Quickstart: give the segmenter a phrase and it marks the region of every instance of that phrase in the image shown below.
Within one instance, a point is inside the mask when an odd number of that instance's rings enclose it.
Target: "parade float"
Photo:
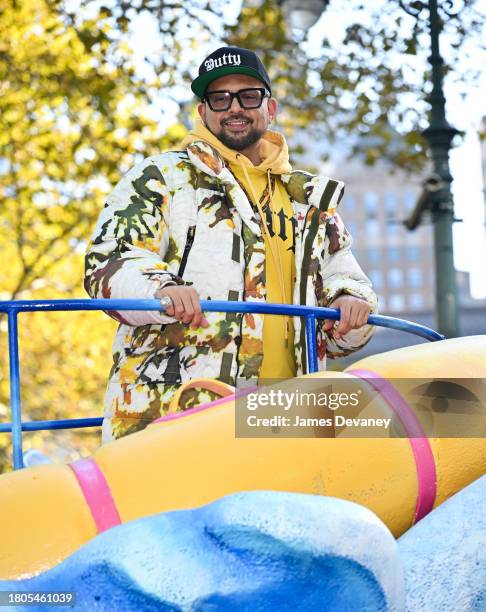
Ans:
[[[12,604],[33,606],[40,600],[27,601],[29,593],[73,593],[74,599],[57,603],[88,610],[315,610],[405,610],[486,610],[486,520],[480,510],[486,495],[486,335],[445,340],[434,331],[399,319],[370,315],[369,323],[415,333],[434,341],[360,359],[341,372],[316,372],[315,318],[339,318],[338,310],[250,303],[203,303],[203,309],[284,313],[306,319],[309,374],[271,387],[235,390],[221,383],[204,379],[188,382],[217,391],[222,398],[183,412],[177,410],[177,395],[169,412],[144,430],[100,447],[93,455],[65,465],[52,463],[23,469],[22,431],[74,426],[69,422],[23,422],[21,416],[17,329],[17,312],[45,310],[155,309],[153,300],[75,300],[54,302],[4,302],[0,309],[8,313],[11,366],[12,422],[2,425],[3,432],[12,431],[15,470],[0,477],[0,523],[1,527],[0,590],[20,594]],[[357,406],[348,405],[341,421],[329,407],[308,406],[295,419],[272,421],[249,404],[262,394],[295,393],[297,383],[320,395],[352,387],[361,395]],[[77,420],[75,426],[99,426],[101,418]],[[258,417],[262,423],[258,435],[249,427]],[[299,417],[305,424],[295,434]],[[357,435],[357,426],[363,423],[367,426]]]

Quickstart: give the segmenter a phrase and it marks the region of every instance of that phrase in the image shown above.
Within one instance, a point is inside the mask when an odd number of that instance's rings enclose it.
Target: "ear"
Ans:
[[[205,123],[206,109],[205,104],[202,102],[201,102],[197,105],[197,109],[200,116],[203,122],[204,123]]]
[[[269,98],[268,101],[267,105],[269,117],[270,121],[272,121],[276,116],[278,108],[278,104],[275,98]]]

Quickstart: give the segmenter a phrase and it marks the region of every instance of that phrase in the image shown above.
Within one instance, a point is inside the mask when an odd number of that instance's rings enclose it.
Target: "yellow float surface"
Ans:
[[[430,342],[394,350],[364,358],[352,364],[345,370],[364,369],[371,370],[389,379],[404,377],[409,379],[434,377],[449,378],[471,378],[486,379],[486,335],[473,336],[456,338],[437,342]]]
[[[230,493],[253,490],[276,490],[335,496],[363,503],[374,511],[398,533],[404,531],[413,521],[417,485],[412,454],[408,440],[386,439],[270,438],[235,438],[234,400],[213,408],[168,422],[154,425],[144,432],[105,446],[96,453],[96,461],[108,479],[122,519],[128,521],[144,514],[203,505]],[[396,465],[404,466],[399,477],[396,470]],[[347,375],[326,374],[333,379]]]
[[[413,524],[418,490],[415,459],[408,438],[350,438],[343,429],[335,432],[336,438],[235,438],[235,401],[229,399],[214,407],[150,426],[145,430],[108,444],[98,450],[93,456],[106,479],[123,522],[156,513],[199,506],[238,491],[275,490],[334,496],[363,504],[376,513],[397,537]],[[96,529],[83,495],[69,467],[52,465],[28,469],[0,477],[0,535],[2,546],[0,561],[0,578],[18,578],[38,573],[56,564],[94,536]],[[405,386],[400,392],[405,396],[409,390],[405,376],[428,377],[448,375],[486,377],[486,340],[485,336],[446,341],[398,350],[360,361],[349,369],[368,369],[389,378],[403,377]],[[438,503],[486,472],[486,439],[478,437],[470,439],[431,439],[438,477]],[[392,410],[375,392],[365,411],[389,416]],[[346,381],[354,377],[348,373],[327,372],[308,377],[326,386],[329,379]]]
[[[2,579],[24,578],[43,571],[57,564],[97,534],[95,524],[74,474],[67,465],[53,464],[20,470],[0,476],[0,536],[1,540],[0,575]]]
[[[450,339],[439,342],[421,344],[371,356],[358,361],[345,370],[361,369],[375,372],[393,383],[415,412],[425,431],[433,432],[435,427],[442,437],[431,437],[430,442],[436,459],[437,491],[435,507],[460,490],[473,479],[486,473],[486,335]],[[415,393],[432,379],[448,380],[459,392],[456,397],[464,397],[471,391],[471,399],[455,399],[451,390],[448,409],[443,413],[434,411],[432,404],[434,396]],[[451,436],[456,436],[455,424],[468,434],[467,438],[445,437],[449,430]],[[465,414],[461,414],[461,407],[465,408]],[[470,425],[464,423],[465,418]]]

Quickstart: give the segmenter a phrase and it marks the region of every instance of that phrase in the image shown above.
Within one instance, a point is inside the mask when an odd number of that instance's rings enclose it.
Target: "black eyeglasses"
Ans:
[[[239,103],[240,107],[247,110],[260,108],[264,98],[269,95],[265,88],[249,88],[245,89],[242,89],[236,92],[224,91],[216,91],[206,92],[204,99],[208,104],[212,111],[219,112],[229,110],[235,97],[236,97]]]

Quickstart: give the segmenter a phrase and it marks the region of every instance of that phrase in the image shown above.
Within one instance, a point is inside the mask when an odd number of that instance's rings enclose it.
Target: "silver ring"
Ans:
[[[162,307],[163,307],[165,311],[167,307],[173,305],[173,303],[172,299],[168,296],[162,296],[164,297],[160,298],[160,303]]]

